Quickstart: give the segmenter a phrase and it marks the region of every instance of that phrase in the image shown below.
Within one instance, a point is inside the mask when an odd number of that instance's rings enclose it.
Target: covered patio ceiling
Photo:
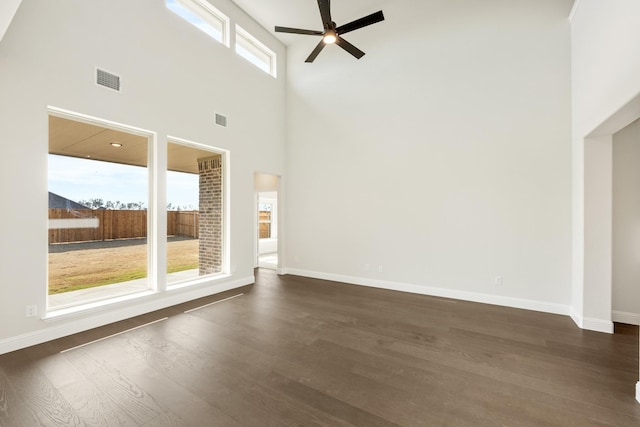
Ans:
[[[49,153],[58,155],[146,167],[148,163],[148,141],[146,137],[108,128],[54,116],[49,116]],[[197,159],[215,156],[215,152],[178,144],[170,143],[168,147],[168,170],[189,173],[198,174],[198,168]],[[122,146],[113,146],[118,144]]]

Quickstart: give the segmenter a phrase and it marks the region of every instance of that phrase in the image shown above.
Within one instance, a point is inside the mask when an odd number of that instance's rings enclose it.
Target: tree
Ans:
[[[93,199],[85,200],[81,200],[79,203],[92,209],[98,209],[105,208],[104,200],[100,198],[91,198]]]
[[[144,202],[132,202],[124,203],[120,201],[105,201],[100,198],[92,198],[87,200],[81,200],[77,202],[91,209],[124,210],[146,210]]]

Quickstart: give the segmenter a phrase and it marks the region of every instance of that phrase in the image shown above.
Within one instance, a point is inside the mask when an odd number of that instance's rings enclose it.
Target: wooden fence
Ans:
[[[95,241],[134,238],[142,238],[147,236],[147,210],[83,210],[49,209],[50,226],[49,231],[49,244],[74,242]],[[172,236],[180,236],[198,238],[199,220],[199,211],[167,211],[167,235]]]
[[[195,238],[199,238],[199,211],[167,211],[167,234],[170,236],[181,236]]]

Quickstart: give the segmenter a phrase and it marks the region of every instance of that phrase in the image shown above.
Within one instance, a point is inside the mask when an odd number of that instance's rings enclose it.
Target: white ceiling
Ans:
[[[264,27],[275,34],[273,30],[275,25],[299,28],[323,30],[316,0],[231,0],[251,16]],[[333,19],[339,26],[382,9],[387,0],[334,0],[331,5]],[[16,11],[22,0],[0,0],[0,41],[1,41]],[[302,37],[288,34],[277,34],[278,38],[286,45],[294,43]],[[578,6],[581,0],[574,0],[572,13]]]
[[[309,36],[274,33],[275,25],[281,26],[317,30],[323,30],[323,27],[318,7],[317,0],[231,0],[260,24],[271,32],[286,45],[294,43],[305,37],[315,37]],[[332,0],[331,5],[332,18],[338,26],[378,11],[384,9],[384,5],[387,0]]]

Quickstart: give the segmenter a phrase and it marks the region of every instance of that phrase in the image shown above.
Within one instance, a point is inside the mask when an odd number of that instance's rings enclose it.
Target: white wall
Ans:
[[[17,10],[22,0],[3,0],[0,4],[0,41],[1,41]]]
[[[636,121],[613,136],[613,243],[612,251],[613,257],[613,274],[612,278],[613,286],[612,308],[613,320],[633,324],[640,324],[640,121]]]
[[[600,178],[611,180],[611,155],[602,156],[601,150],[611,153],[612,135],[640,117],[640,57],[637,53],[640,49],[640,3],[635,0],[621,0],[613,2],[604,2],[597,0],[580,0],[571,23],[572,45],[572,92],[573,246],[573,292],[572,297],[575,319],[584,328],[611,332],[611,203],[611,187],[603,186]]]
[[[426,2],[417,0],[401,2],[381,2],[387,20],[344,37],[367,53],[359,62],[334,45],[325,49],[312,65],[303,62],[317,41],[306,37],[288,48],[288,92],[287,267],[290,272],[387,287],[567,313],[571,302],[570,48],[568,16],[572,1],[443,0]],[[498,287],[493,280],[500,274],[504,283]]]
[[[279,56],[278,79],[274,79],[165,8],[161,0],[111,0],[107,8],[84,0],[24,0],[0,45],[0,126],[2,130],[4,152],[0,159],[0,173],[2,209],[0,256],[0,352],[50,337],[114,320],[249,282],[253,280],[254,170],[268,170],[282,175],[284,167],[286,61],[284,46],[227,0],[212,0],[215,6],[237,23],[260,39]],[[113,307],[108,311],[55,322],[25,318],[25,305],[38,304],[40,311],[44,309],[47,277],[47,105],[53,106],[157,132],[159,151],[166,152],[166,136],[170,135],[230,150],[230,173],[231,277],[219,283],[176,294],[152,297],[145,302]],[[93,84],[95,65],[121,75],[123,91],[118,94]],[[229,115],[229,127],[224,129],[214,125],[214,111]],[[157,171],[162,179],[166,163],[160,161]],[[164,231],[160,223],[160,242]]]

